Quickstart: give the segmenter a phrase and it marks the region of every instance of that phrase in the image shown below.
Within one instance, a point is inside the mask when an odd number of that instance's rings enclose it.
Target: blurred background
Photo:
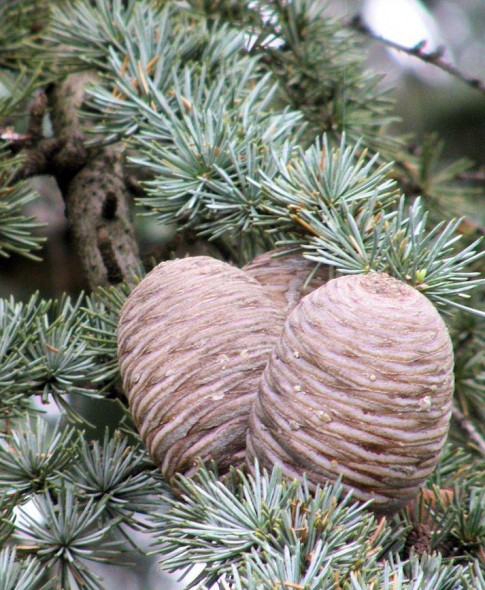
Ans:
[[[444,142],[444,159],[471,158],[485,172],[485,95],[431,65],[426,65],[417,59],[395,51],[376,41],[369,41],[368,64],[372,69],[387,74],[383,84],[394,88],[393,95],[396,101],[396,113],[400,118],[398,132],[415,134],[418,139],[435,131]],[[357,13],[374,33],[411,48],[426,40],[425,51],[444,50],[444,58],[468,76],[485,81],[485,1],[481,0],[339,0],[329,0],[328,13],[350,20]],[[31,208],[30,212],[46,224],[43,234],[48,237],[42,256],[42,263],[14,257],[0,260],[0,296],[26,300],[38,289],[44,298],[56,297],[66,292],[74,296],[87,287],[83,279],[64,215],[64,206],[54,181],[47,177],[39,177],[32,181],[42,196]],[[133,554],[134,565],[129,568],[96,566],[98,571],[107,581],[106,588],[174,590],[183,587],[174,578],[161,573],[156,559]],[[97,424],[97,433],[102,432],[110,415],[110,426],[116,425],[117,417],[110,403],[106,401],[107,412],[100,411],[101,406],[80,408],[89,420]],[[139,228],[143,251],[149,252],[164,238],[164,230],[156,227],[153,222],[145,221]],[[485,207],[477,203],[477,215],[481,224],[485,223]],[[56,408],[46,408],[52,419],[56,418]],[[150,540],[139,538],[146,548]]]

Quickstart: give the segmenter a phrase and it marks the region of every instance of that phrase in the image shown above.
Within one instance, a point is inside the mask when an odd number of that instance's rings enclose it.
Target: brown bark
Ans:
[[[132,284],[134,273],[141,264],[130,211],[131,196],[125,180],[121,156],[116,146],[90,148],[85,145],[85,137],[80,125],[79,112],[85,97],[85,87],[94,77],[91,73],[72,74],[50,92],[48,98],[54,137],[46,139],[41,136],[41,121],[47,105],[44,95],[40,94],[32,103],[29,132],[23,144],[24,163],[16,175],[21,179],[45,173],[55,177],[66,205],[66,214],[72,230],[75,244],[87,282],[92,289],[125,281]]]
[[[62,138],[64,146],[57,157],[56,177],[66,202],[66,214],[70,223],[83,269],[89,284],[92,288],[118,283],[122,281],[133,282],[133,275],[140,263],[138,249],[130,213],[130,195],[124,180],[122,162],[116,146],[89,149],[85,147],[79,121],[79,110],[84,99],[86,84],[94,78],[92,74],[83,73],[71,75],[51,93],[51,117],[56,136]]]

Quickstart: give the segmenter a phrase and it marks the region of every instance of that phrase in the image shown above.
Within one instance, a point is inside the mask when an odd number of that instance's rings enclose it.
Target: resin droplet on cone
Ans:
[[[330,268],[326,265],[321,265],[316,269],[317,264],[303,257],[302,254],[296,253],[281,255],[284,249],[278,249],[269,251],[257,256],[243,267],[244,271],[263,285],[274,301],[287,315],[303,297],[328,281],[330,277]],[[308,285],[304,285],[313,272]]]
[[[205,461],[214,460],[222,470],[244,462],[245,443],[250,407],[257,390],[257,384],[283,323],[282,317],[260,285],[240,270],[216,259],[202,256],[164,262],[149,273],[133,291],[122,309],[118,329],[118,357],[123,384],[136,425],[151,457],[168,478],[179,471],[190,475],[199,456]]]
[[[252,410],[247,448],[249,466],[257,457],[264,468],[279,464],[288,476],[300,478],[305,471],[311,484],[318,485],[342,476],[344,485],[354,491],[354,498],[374,501],[374,510],[393,513],[413,498],[435,467],[446,438],[449,425],[453,387],[453,352],[447,328],[433,305],[415,289],[383,273],[342,277],[335,279],[303,298],[290,315],[260,382],[259,393]]]

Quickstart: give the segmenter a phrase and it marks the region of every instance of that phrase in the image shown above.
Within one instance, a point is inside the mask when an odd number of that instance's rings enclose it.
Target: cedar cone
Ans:
[[[244,271],[253,277],[264,286],[275,302],[281,309],[285,310],[285,315],[290,313],[301,298],[327,282],[330,277],[330,267],[326,265],[319,266],[306,287],[305,283],[318,263],[307,259],[299,253],[284,255],[280,254],[286,250],[283,248],[269,251],[257,256],[243,267]]]
[[[305,471],[312,487],[342,477],[343,486],[353,490],[354,498],[372,501],[375,512],[393,513],[412,499],[435,467],[448,432],[453,388],[453,357],[451,341],[445,324],[429,300],[413,288],[385,274],[342,276],[330,281],[302,299],[290,315],[260,382],[259,394],[252,408],[247,447],[247,458],[251,469],[256,457],[264,468],[279,464],[287,476],[300,478]]]
[[[205,461],[214,460],[221,470],[244,462],[246,432],[250,407],[257,390],[257,383],[283,324],[283,319],[262,287],[240,270],[216,259],[200,256],[161,263],[147,275],[133,291],[121,311],[118,329],[118,357],[123,384],[136,425],[151,457],[168,479],[179,471],[192,475],[198,457]]]

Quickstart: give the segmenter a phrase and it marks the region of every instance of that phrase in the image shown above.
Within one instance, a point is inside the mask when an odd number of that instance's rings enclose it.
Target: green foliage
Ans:
[[[131,289],[125,283],[107,290],[100,289],[86,297],[84,309],[85,314],[81,327],[81,336],[86,345],[86,351],[94,365],[90,377],[92,382],[103,392],[116,388],[119,384],[119,377],[117,357],[117,342],[116,333],[118,321],[118,317],[124,302],[128,296]]]
[[[104,509],[103,503],[90,500],[81,503],[76,498],[75,490],[70,487],[61,487],[55,501],[50,494],[38,494],[33,498],[34,507],[38,510],[40,518],[35,518],[21,508],[22,521],[16,527],[22,544],[34,546],[36,553],[46,568],[56,571],[63,588],[77,582],[80,587],[99,588],[99,580],[81,560],[103,562],[109,561],[119,554],[120,541],[110,539],[111,529],[117,524],[117,520],[113,520],[106,524],[100,526],[100,519]]]
[[[39,234],[39,229],[44,226],[31,215],[27,215],[25,209],[38,197],[26,181],[18,181],[16,177],[22,161],[22,157],[16,157],[10,152],[8,142],[15,130],[12,123],[20,117],[22,109],[38,83],[38,70],[23,62],[31,53],[25,46],[37,35],[32,29],[38,16],[35,3],[26,4],[19,1],[0,0],[0,222],[0,258],[19,254],[35,260],[40,260],[35,253],[40,249],[44,240]],[[39,0],[38,5],[47,4]]]
[[[137,212],[222,243],[238,263],[276,245],[300,250],[316,264],[330,264],[343,273],[386,271],[419,289],[448,314],[456,357],[457,404],[471,421],[477,439],[461,440],[464,450],[448,451],[418,500],[389,521],[378,520],[367,506],[354,503],[338,483],[310,493],[305,483],[284,481],[279,471],[249,475],[234,471],[222,478],[202,467],[195,479],[176,477],[169,492],[133,431],[106,433],[101,441],[89,441],[87,420],[76,410],[76,396],[95,404],[104,396],[123,398],[116,359],[116,331],[119,312],[131,289],[123,284],[83,296],[46,301],[35,295],[26,303],[0,299],[0,589],[103,588],[105,583],[92,573],[89,562],[125,562],[133,531],[155,533],[163,567],[170,571],[205,565],[192,584],[218,584],[223,590],[378,590],[467,590],[484,588],[485,472],[479,441],[484,434],[485,355],[482,304],[478,291],[483,252],[476,236],[461,236],[463,219],[442,219],[450,214],[462,215],[475,192],[465,188],[461,178],[470,165],[466,160],[442,164],[439,141],[432,136],[414,150],[388,130],[393,117],[388,91],[381,90],[381,76],[364,68],[365,50],[342,23],[329,18],[321,0],[237,2],[230,0],[140,0],[0,1],[0,256],[21,255],[34,258],[42,243],[37,221],[24,211],[36,197],[27,182],[17,180],[21,160],[14,137],[23,135],[27,103],[36,85],[79,71],[97,71],[82,113],[88,147],[117,144],[142,179]],[[39,415],[43,403],[56,402],[63,418],[53,427]]]
[[[306,0],[290,2],[279,1],[273,2],[257,2],[262,17],[255,27],[256,33],[250,52],[264,55],[267,66],[279,83],[281,100],[293,108],[301,110],[309,126],[307,136],[311,142],[315,136],[325,133],[338,141],[344,131],[354,142],[364,137],[366,146],[384,153],[394,152],[400,144],[395,138],[386,133],[387,127],[395,120],[391,111],[393,103],[388,91],[381,88],[382,76],[363,67],[363,50],[356,37],[346,30],[342,22],[328,17],[328,5],[318,0]]]
[[[133,163],[149,169],[155,178],[146,182],[146,196],[139,199],[140,204],[155,214],[161,223],[178,222],[181,226],[192,227],[211,238],[227,236],[232,240],[239,239],[246,258],[252,256],[251,245],[263,237],[258,229],[257,220],[263,194],[256,183],[264,174],[273,175],[275,168],[271,155],[271,149],[281,145],[294,129],[299,117],[289,113],[274,116],[265,107],[273,92],[264,77],[245,98],[235,101],[233,105],[223,100],[214,106],[193,104],[179,116],[167,107],[162,125],[168,120],[170,139],[164,144],[161,134],[154,138],[157,128],[154,124],[142,128],[138,141],[143,156],[132,158]]]
[[[20,422],[11,433],[3,435],[0,444],[0,486],[7,492],[0,504],[2,519],[0,539],[14,541],[19,551],[1,555],[10,564],[5,566],[6,583],[25,570],[30,574],[25,580],[25,588],[37,590],[46,579],[58,580],[62,588],[103,588],[102,581],[89,569],[89,561],[106,562],[121,560],[127,549],[127,540],[132,543],[124,527],[146,530],[148,526],[144,517],[159,508],[164,487],[142,447],[138,444],[133,445],[125,434],[118,432],[113,435],[106,434],[103,444],[86,442],[74,427],[62,428],[58,425],[52,430],[41,417]],[[0,582],[4,571],[0,568]]]
[[[49,0],[32,0],[28,3],[21,0],[0,0],[0,20],[2,32],[0,44],[0,71],[5,68],[14,72],[20,68],[26,68],[28,62],[32,61],[32,47],[39,35],[42,28],[47,21],[39,19],[39,15],[45,15],[49,10]]]
[[[27,304],[17,303],[12,298],[8,300],[0,300],[0,390],[1,394],[0,403],[0,414],[2,418],[10,416],[21,415],[25,412],[29,405],[28,398],[37,374],[38,361],[29,364],[24,352],[30,341],[36,316],[46,313],[49,304],[39,300],[38,295],[33,295]]]
[[[404,200],[396,207],[399,185],[392,177],[392,162],[382,163],[382,156],[368,151],[376,145],[349,115],[350,138],[358,130],[360,141],[349,147],[341,124],[331,124],[327,134],[305,150],[300,146],[305,132],[301,119],[311,122],[313,116],[298,103],[298,111],[281,110],[276,83],[262,71],[255,46],[269,52],[272,60],[294,59],[291,82],[273,69],[272,74],[287,91],[294,84],[301,99],[307,85],[331,94],[332,98],[321,96],[317,100],[328,107],[339,95],[324,89],[326,79],[340,85],[339,71],[352,83],[340,91],[346,100],[359,90],[359,100],[364,96],[363,86],[376,97],[376,80],[364,82],[365,74],[355,50],[343,51],[354,43],[339,23],[332,23],[315,2],[277,3],[264,8],[270,11],[260,23],[261,30],[249,53],[245,52],[244,36],[222,24],[178,11],[175,4],[165,6],[156,20],[144,2],[122,9],[115,1],[110,12],[105,7],[96,11],[97,33],[85,33],[81,25],[88,16],[93,27],[94,15],[81,15],[81,4],[57,15],[54,28],[60,41],[73,25],[85,44],[90,42],[89,34],[110,44],[108,68],[105,61],[102,81],[93,89],[89,115],[96,119],[95,133],[110,140],[133,134],[129,147],[132,165],[146,170],[150,178],[144,182],[145,195],[138,198],[139,205],[161,223],[193,228],[208,239],[225,239],[237,253],[240,262],[250,259],[259,250],[281,244],[302,246],[309,259],[336,266],[339,272],[385,271],[421,289],[436,305],[468,309],[456,299],[469,296],[466,291],[483,283],[467,268],[482,255],[476,240],[460,251],[455,249],[461,219],[447,223],[441,221],[431,230],[427,225],[428,213],[418,199],[405,214]],[[430,143],[424,152],[419,180],[432,196],[464,168],[460,162],[429,180],[437,156]],[[354,113],[367,112],[369,124],[384,131],[384,123],[372,110],[375,101],[364,100]],[[326,73],[317,87],[313,77],[326,63]],[[320,54],[313,45],[313,26],[319,33]],[[336,130],[340,145],[332,148]],[[324,51],[332,47],[331,59]],[[124,35],[119,35],[124,17]],[[93,43],[100,51],[101,41]],[[193,35],[182,34],[188,28]]]
[[[0,123],[3,123],[4,118],[8,118],[18,114],[19,107],[30,96],[35,85],[35,79],[34,75],[27,80],[24,71],[18,72],[11,72],[0,68]],[[12,158],[8,164],[9,168],[14,168],[17,161]],[[3,148],[0,152],[3,161],[6,158]],[[3,168],[8,168],[4,164]]]
[[[125,286],[86,297],[82,295],[74,302],[68,296],[57,300],[43,300],[36,294],[26,303],[0,299],[0,418],[21,416],[34,410],[30,400],[36,395],[42,404],[53,400],[70,420],[82,420],[71,402],[73,396],[81,396],[93,399],[100,398],[105,390],[114,387],[118,380],[116,349],[116,327],[119,310],[130,289]]]
[[[369,572],[351,572],[349,582],[337,587],[353,590],[373,590],[377,588],[384,590],[473,590],[482,578],[473,574],[472,569],[465,569],[458,566],[444,565],[439,556],[423,556],[422,558],[414,557],[406,564],[399,561],[395,564],[386,563],[377,574]],[[300,572],[297,560],[281,562],[279,567],[269,567],[257,560],[255,564],[248,563],[247,572],[242,578],[236,571],[234,575],[236,581],[235,588],[239,590],[246,588],[250,590],[273,590],[275,584],[285,590],[291,590],[295,588],[309,590],[320,590],[324,588],[333,588],[341,582],[333,573],[328,562],[316,570],[311,567],[317,563],[312,557],[312,563],[304,575]],[[227,590],[230,586],[224,584],[223,588]]]
[[[355,590],[370,590],[376,587],[387,590],[472,590],[478,587],[483,579],[479,573],[474,572],[472,568],[465,568],[448,564],[443,564],[442,558],[438,555],[429,556],[425,555],[420,558],[416,557],[411,558],[407,563],[398,562],[392,565],[386,564],[378,576],[372,578],[361,574],[353,575],[350,589]]]
[[[192,588],[201,582],[206,588],[217,582],[223,588],[272,589],[276,587],[321,590],[338,587],[347,590],[370,590],[374,588],[429,589],[438,590],[479,588],[484,576],[476,559],[483,547],[483,490],[479,489],[476,472],[483,486],[483,462],[464,470],[463,455],[449,453],[435,474],[442,484],[452,478],[457,491],[469,490],[468,501],[462,497],[447,501],[440,496],[440,488],[433,487],[434,495],[423,496],[421,502],[427,502],[430,533],[429,553],[415,552],[411,538],[417,512],[423,511],[423,503],[416,505],[414,518],[409,507],[388,524],[384,518],[379,520],[361,504],[353,503],[350,495],[344,495],[339,482],[310,493],[305,482],[285,481],[276,467],[271,474],[261,473],[255,465],[253,477],[234,470],[222,481],[214,472],[202,468],[192,480],[178,475],[173,483],[178,494],[169,512],[159,517],[155,523],[163,567],[170,571],[204,563],[204,567],[186,588]],[[458,566],[451,558],[464,562]],[[462,469],[460,476],[456,470],[458,464]],[[430,553],[441,548],[442,554]],[[463,513],[463,505],[470,507]]]
[[[80,336],[82,317],[80,311],[82,297],[81,295],[74,304],[70,298],[66,297],[50,302],[48,312],[38,315],[35,319],[31,337],[25,349],[24,360],[27,366],[34,365],[34,381],[30,385],[30,393],[41,397],[43,403],[53,399],[59,407],[66,411],[71,419],[77,419],[76,413],[66,396],[71,394],[92,397],[99,396],[89,381],[89,375],[94,363],[87,351],[87,344]]]
[[[443,152],[444,144],[436,134],[430,134],[424,138],[422,145],[403,154],[399,157],[405,157],[405,161],[398,163],[396,171],[401,177],[401,183],[405,192],[410,196],[422,195],[434,219],[439,220],[450,215],[461,216],[465,213],[473,216],[473,202],[481,196],[481,189],[468,185],[462,179],[473,166],[473,162],[465,158],[450,162],[443,162]]]
[[[269,214],[263,221],[274,231],[286,230],[289,237],[281,242],[291,246],[303,246],[306,255],[317,263],[334,265],[340,273],[363,273],[373,271],[387,272],[420,290],[438,305],[467,308],[455,300],[456,296],[468,298],[466,291],[484,284],[484,279],[474,279],[479,273],[467,270],[475,260],[484,256],[485,252],[478,250],[479,239],[459,251],[454,247],[460,236],[456,231],[462,220],[442,221],[432,228],[427,225],[428,214],[418,197],[406,213],[404,197],[400,199],[397,211],[392,205],[396,197],[393,182],[388,178],[389,166],[376,166],[377,155],[366,163],[365,152],[358,157],[359,143],[351,150],[343,141],[338,149],[330,150],[325,137],[322,145],[316,144],[304,152],[299,151],[294,159],[279,161],[280,174],[263,183],[269,204],[262,204]]]
[[[55,583],[52,579],[50,582],[43,583],[45,577],[41,562],[35,559],[28,557],[20,561],[17,560],[17,554],[15,549],[5,548],[0,551],[0,590],[51,590],[55,587]]]
[[[458,251],[453,246],[461,237],[456,231],[462,220],[453,220],[447,223],[443,221],[430,229],[427,224],[428,212],[423,208],[420,199],[416,200],[406,215],[404,211],[404,199],[401,200],[397,214],[385,229],[385,240],[382,248],[386,254],[388,264],[394,275],[404,281],[408,281],[419,290],[423,291],[431,300],[439,305],[450,304],[459,308],[463,306],[450,299],[457,295],[463,298],[468,298],[467,291],[485,283],[482,279],[472,279],[480,273],[466,270],[474,261],[483,256],[485,252],[478,250],[479,240]]]
[[[32,216],[25,215],[24,209],[37,198],[37,195],[25,181],[17,182],[13,180],[16,171],[19,165],[19,160],[9,157],[6,151],[0,147],[0,256],[7,257],[13,254],[19,254],[35,260],[40,260],[33,252],[40,249],[45,239],[36,234],[37,230],[43,226]],[[1,116],[2,103],[0,100],[0,118]]]
[[[0,542],[2,547],[12,534],[15,524],[14,502],[12,500],[12,496],[7,490],[3,490],[2,495],[0,498]]]
[[[92,100],[87,115],[98,123],[91,131],[98,136],[102,132],[102,142],[111,141],[131,135],[142,121],[162,123],[156,115],[161,103],[176,109],[182,105],[201,105],[222,104],[221,92],[234,103],[247,92],[248,82],[255,79],[255,60],[243,55],[244,35],[224,25],[218,27],[210,26],[205,20],[181,12],[173,2],[159,10],[153,8],[153,3],[146,1],[124,3],[117,1],[110,5],[100,0],[93,6],[77,2],[54,10],[51,29],[46,38],[60,63],[67,71],[85,69],[94,63],[101,76],[99,83],[91,89]],[[76,41],[75,49],[59,53],[58,43],[72,39],[74,34]]]
[[[483,460],[469,461],[463,450],[447,447],[438,469],[429,479],[426,486],[416,501],[395,518],[396,522],[407,528],[408,534],[407,545],[423,548],[429,553],[436,552],[443,556],[446,560],[464,563],[473,563],[473,556],[479,556],[484,548],[484,528],[485,523],[483,490],[485,485],[485,473]]]
[[[265,183],[265,191],[269,197],[275,194],[275,201],[283,203],[297,211],[299,207],[317,208],[320,203],[331,207],[342,201],[349,203],[357,202],[361,208],[367,201],[374,198],[379,202],[381,207],[392,204],[396,197],[396,182],[387,177],[391,165],[377,165],[378,156],[376,155],[369,159],[367,150],[363,149],[360,142],[351,147],[346,145],[344,134],[338,150],[331,149],[327,136],[324,136],[322,141],[316,141],[308,150],[296,149],[289,162],[284,159],[277,160],[278,176],[272,181],[268,178]],[[281,216],[280,211],[275,212]]]
[[[61,432],[58,426],[49,433],[48,424],[38,416],[34,418],[27,418],[22,424],[22,430],[14,431],[9,435],[2,435],[0,442],[0,485],[5,487],[11,494],[20,494],[24,500],[37,492],[48,490],[53,484],[53,480],[58,479],[58,472],[67,468],[73,459],[73,447],[77,434],[73,428],[64,428]]]
[[[91,69],[93,65],[102,69],[106,69],[106,57],[110,47],[122,48],[124,43],[128,42],[131,34],[130,27],[140,4],[135,0],[124,1],[118,0],[109,3],[99,0],[94,2],[72,2],[59,4],[53,7],[48,29],[43,37],[46,44],[46,54],[55,59],[55,66],[62,67],[68,72],[74,69]],[[59,43],[65,49],[55,46]],[[145,13],[148,6],[145,2]]]
[[[285,481],[279,469],[275,468],[271,474],[261,473],[256,465],[254,478],[233,470],[227,481],[222,481],[212,473],[202,469],[193,480],[178,476],[174,482],[183,502],[173,500],[171,510],[160,518],[160,551],[165,569],[172,570],[182,568],[188,563],[205,563],[204,571],[192,582],[191,588],[201,581],[208,586],[231,574],[232,566],[240,567],[246,558],[254,560],[254,567],[288,567],[292,560],[297,560],[300,568],[305,564],[305,570],[331,560],[332,571],[345,579],[355,567],[374,568],[376,559],[389,541],[390,531],[360,506],[352,503],[348,495],[344,497],[340,484],[330,485],[311,494],[304,483]]]
[[[474,422],[480,434],[485,437],[485,408],[483,402],[485,398],[485,319],[469,314],[458,314],[451,325],[451,333],[454,344],[455,364],[455,398],[465,416],[477,416]],[[477,446],[477,440],[467,440],[467,444],[471,447]],[[458,432],[452,432],[456,436]],[[463,436],[461,440],[463,444]]]
[[[113,436],[107,430],[101,445],[96,440],[91,443],[82,440],[79,449],[79,460],[66,472],[66,478],[84,498],[104,502],[104,516],[126,524],[130,527],[143,529],[147,526],[139,519],[139,515],[155,511],[160,504],[160,483],[144,450],[140,445],[134,446],[130,445],[127,437],[118,433]]]

